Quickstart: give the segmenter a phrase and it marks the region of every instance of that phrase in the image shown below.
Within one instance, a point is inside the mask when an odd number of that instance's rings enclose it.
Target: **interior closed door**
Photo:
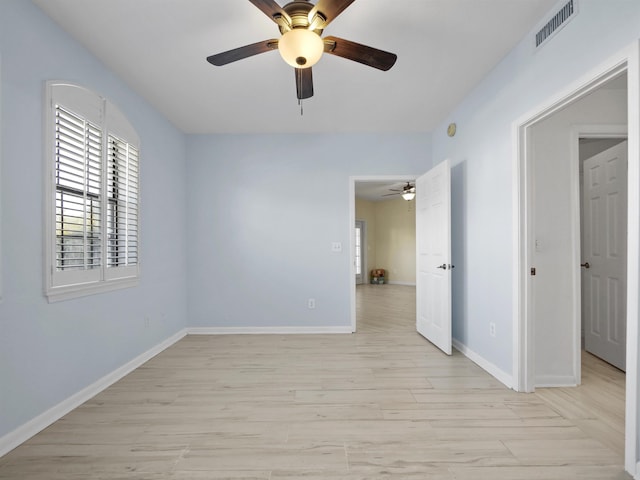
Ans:
[[[416,244],[417,262],[416,291],[417,331],[444,352],[450,355],[452,343],[451,336],[451,255],[451,181],[449,161],[444,161],[416,180]]]
[[[627,284],[626,280],[627,244],[627,140],[584,161],[583,194],[582,304],[584,323],[585,349],[620,369],[625,370],[626,344],[626,306]]]

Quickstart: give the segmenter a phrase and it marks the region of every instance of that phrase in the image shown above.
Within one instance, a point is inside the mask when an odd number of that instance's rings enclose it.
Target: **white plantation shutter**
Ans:
[[[48,264],[45,289],[50,301],[135,285],[137,281],[139,259],[139,141],[134,129],[118,109],[100,96],[84,88],[68,84],[47,83],[48,110],[47,146],[48,152],[46,170],[51,181],[47,182],[48,218],[46,223],[47,237],[46,260]]]
[[[56,104],[55,109],[55,160],[56,210],[55,227],[56,231],[55,266],[58,271],[91,269],[100,267],[102,263],[102,236],[101,232],[102,220],[101,198],[102,182],[102,131],[97,127]]]
[[[107,167],[107,192],[108,210],[107,219],[108,231],[107,268],[135,266],[138,262],[138,150],[132,145],[112,135],[108,135]]]

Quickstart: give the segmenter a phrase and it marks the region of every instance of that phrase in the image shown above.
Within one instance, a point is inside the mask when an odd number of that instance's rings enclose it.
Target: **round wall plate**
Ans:
[[[449,137],[453,137],[456,133],[456,128],[457,128],[455,123],[450,123],[447,129],[447,134]]]

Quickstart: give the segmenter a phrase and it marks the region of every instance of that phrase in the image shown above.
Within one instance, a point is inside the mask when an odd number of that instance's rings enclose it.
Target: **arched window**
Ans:
[[[47,86],[46,159],[46,283],[45,290],[49,301],[61,300],[136,285],[139,273],[139,139],[131,124],[112,103],[88,89],[67,83],[49,82]]]

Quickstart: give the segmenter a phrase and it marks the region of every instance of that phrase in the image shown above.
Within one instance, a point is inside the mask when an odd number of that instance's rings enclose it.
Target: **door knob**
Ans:
[[[447,265],[445,264],[443,264],[438,266],[435,268],[442,269],[446,269],[447,267]]]
[[[581,266],[582,267],[586,268],[587,269],[591,268],[590,267],[590,266],[589,262],[584,262],[586,263],[582,263]]]

